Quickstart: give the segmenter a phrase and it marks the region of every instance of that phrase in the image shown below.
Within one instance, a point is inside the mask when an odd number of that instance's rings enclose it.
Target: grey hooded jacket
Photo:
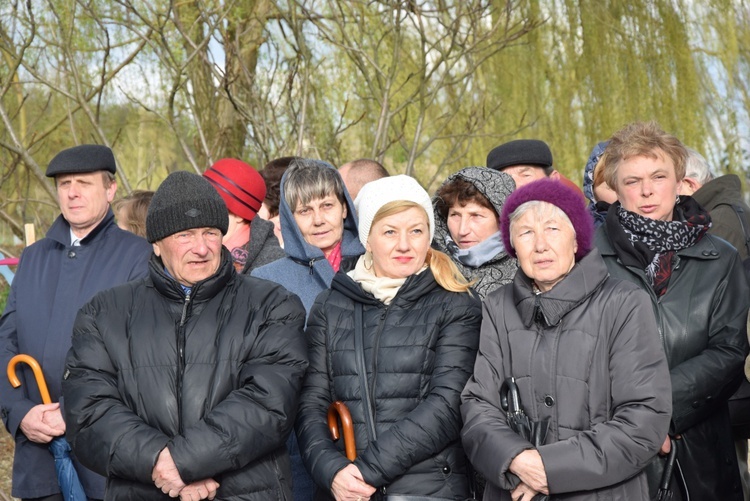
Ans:
[[[474,281],[473,287],[483,301],[490,292],[503,285],[512,281],[517,269],[517,261],[504,251],[499,253],[484,264],[478,267],[472,267],[464,264],[454,257],[447,247],[446,238],[449,234],[446,219],[440,216],[439,212],[436,208],[435,215],[435,233],[432,246],[450,256],[462,274],[467,280]],[[442,186],[449,184],[457,179],[462,179],[473,184],[479,192],[487,198],[493,206],[499,218],[505,200],[515,188],[515,184],[510,176],[495,170],[482,167],[467,167],[453,174],[446,179]],[[433,201],[433,207],[437,205],[439,198],[435,197]]]
[[[552,499],[557,493],[567,500],[600,500],[627,501],[648,499],[646,476],[642,470],[658,450],[667,435],[671,412],[669,371],[648,296],[631,283],[610,278],[598,250],[594,249],[573,267],[570,273],[549,292],[533,294],[530,280],[520,269],[513,283],[490,294],[484,302],[480,347],[473,375],[462,393],[463,443],[468,457],[476,469],[487,478],[484,500],[510,500],[510,491],[519,483],[508,475],[510,463],[517,455],[534,446],[510,428],[500,402],[500,388],[506,377],[515,376],[519,388],[522,407],[533,420],[551,419],[545,444],[537,448],[542,458]]]
[[[279,283],[301,299],[308,314],[318,294],[329,287],[335,273],[322,250],[306,242],[283,195],[281,196],[279,208],[281,223],[281,229],[286,257],[254,269],[250,275]],[[347,209],[341,245],[342,260],[341,269],[347,271],[355,266],[357,258],[366,251],[359,240],[356,211],[346,188],[343,190]],[[286,178],[286,172],[281,181],[280,189],[283,194]],[[333,169],[335,168],[324,161],[319,163]]]

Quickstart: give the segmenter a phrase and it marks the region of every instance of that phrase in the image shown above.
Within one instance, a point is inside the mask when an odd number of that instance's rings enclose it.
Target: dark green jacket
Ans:
[[[738,205],[743,209],[746,226],[750,231],[750,209],[743,199],[741,183],[739,177],[735,175],[726,175],[714,179],[708,182],[695,192],[692,196],[701,206],[709,212],[713,223],[709,233],[722,238],[732,244],[738,251],[743,260],[749,257],[741,222],[736,213],[730,204]]]

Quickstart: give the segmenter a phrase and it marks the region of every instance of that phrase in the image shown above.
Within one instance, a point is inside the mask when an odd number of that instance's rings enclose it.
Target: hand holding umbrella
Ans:
[[[71,447],[63,437],[57,437],[50,442],[49,448],[55,460],[55,466],[60,488],[65,501],[87,501],[86,496],[70,457]],[[14,388],[20,387],[21,383],[16,374],[16,365],[22,362],[28,364],[33,372],[44,404],[51,404],[51,398],[40,365],[33,357],[23,354],[18,354],[11,359],[7,368],[7,377]]]
[[[506,412],[506,419],[509,427],[523,438],[531,443],[535,447],[543,445],[545,441],[549,426],[549,420],[545,419],[539,422],[532,421],[521,406],[520,397],[520,393],[514,378],[509,376],[503,383],[500,390],[501,404],[502,409]],[[549,497],[543,494],[534,495],[533,501],[546,501]]]

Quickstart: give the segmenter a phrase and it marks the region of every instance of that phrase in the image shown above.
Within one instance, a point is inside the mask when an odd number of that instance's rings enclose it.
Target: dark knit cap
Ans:
[[[263,177],[251,166],[239,160],[228,158],[219,160],[204,172],[203,176],[212,184],[224,201],[230,212],[248,221],[252,220],[260,209],[262,203],[266,195],[266,186]]]
[[[109,147],[101,145],[90,145],[86,144],[77,146],[61,151],[51,160],[46,171],[46,177],[53,177],[59,174],[86,173],[98,171],[107,171],[113,174],[116,172],[116,162],[112,151]]]
[[[564,212],[570,220],[575,230],[578,249],[574,257],[577,262],[591,251],[594,229],[592,217],[579,193],[561,182],[551,179],[541,179],[516,189],[507,199],[502,210],[501,221],[501,233],[506,251],[513,257],[517,256],[511,245],[509,228],[510,224],[510,217],[517,208],[528,201],[540,201],[549,203],[556,206]]]
[[[225,235],[228,229],[228,212],[225,203],[209,182],[199,175],[183,171],[178,171],[172,173],[163,181],[154,194],[147,213],[146,224],[147,238],[150,243],[160,240],[168,236],[184,230],[207,227],[217,228]]]
[[[553,164],[553,158],[549,147],[544,141],[532,139],[523,139],[507,142],[491,150],[487,157],[487,167],[493,169],[498,170],[517,165],[529,165],[543,167],[551,167]]]

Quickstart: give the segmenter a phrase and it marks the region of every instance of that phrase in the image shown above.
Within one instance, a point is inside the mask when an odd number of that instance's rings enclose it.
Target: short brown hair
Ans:
[[[437,191],[436,196],[435,208],[440,218],[446,220],[450,209],[456,205],[464,206],[472,202],[491,210],[497,212],[496,208],[490,202],[485,195],[480,192],[473,183],[461,178],[456,178],[449,183],[445,184]]]
[[[126,212],[125,220],[121,222],[128,227],[129,231],[146,239],[146,217],[154,192],[145,190],[135,190],[130,194],[113,202],[112,207],[116,217],[119,217],[119,211],[124,209]]]
[[[265,165],[263,169],[259,172],[265,181],[266,187],[266,196],[263,201],[266,205],[269,212],[269,217],[274,217],[279,214],[280,192],[280,183],[284,173],[292,163],[300,157],[289,156],[287,157],[282,157],[272,160]]]
[[[618,168],[623,161],[635,157],[645,157],[655,159],[662,155],[671,160],[674,166],[677,181],[681,181],[685,175],[685,167],[688,154],[685,147],[678,138],[666,132],[654,121],[647,122],[635,122],[630,124],[613,134],[600,160],[604,178],[610,188],[616,191],[616,178]]]

